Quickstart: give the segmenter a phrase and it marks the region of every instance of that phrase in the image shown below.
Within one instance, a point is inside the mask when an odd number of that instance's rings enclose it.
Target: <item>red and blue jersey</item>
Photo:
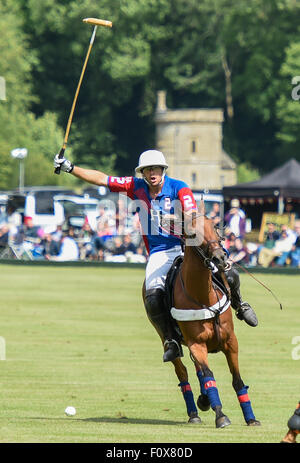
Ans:
[[[108,179],[108,187],[111,192],[117,192],[125,194],[135,202],[141,225],[143,237],[148,253],[151,254],[158,251],[166,250],[181,244],[181,239],[165,227],[162,227],[162,220],[164,216],[170,215],[174,214],[178,216],[182,211],[186,212],[192,210],[197,210],[197,206],[192,192],[185,182],[165,176],[161,192],[154,199],[150,197],[148,184],[142,178],[132,177],[116,177],[110,176]]]

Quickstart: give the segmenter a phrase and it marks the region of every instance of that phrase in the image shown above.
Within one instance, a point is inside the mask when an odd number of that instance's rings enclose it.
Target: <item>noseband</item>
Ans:
[[[222,238],[219,235],[219,239],[204,240],[206,239],[203,235],[203,241],[206,241],[206,243],[199,246],[192,246],[193,250],[196,254],[199,258],[200,257],[203,262],[204,266],[211,270],[215,270],[216,266],[213,264],[212,260],[212,256],[208,256],[209,250],[212,255],[215,250],[219,249],[223,249],[221,245]],[[197,213],[196,218],[201,217],[206,217],[205,214],[198,214]],[[218,245],[214,247],[211,246],[216,243]]]
[[[196,254],[198,256],[202,259],[204,266],[211,270],[215,270],[215,266],[212,261],[212,257],[209,257],[206,253],[206,252],[211,250],[211,253],[216,250],[219,249],[223,249],[220,245],[220,240],[219,240],[213,239],[215,240],[208,240],[205,245],[205,250],[202,249],[202,246],[192,246],[193,250]],[[212,249],[211,244],[216,243],[219,245]]]

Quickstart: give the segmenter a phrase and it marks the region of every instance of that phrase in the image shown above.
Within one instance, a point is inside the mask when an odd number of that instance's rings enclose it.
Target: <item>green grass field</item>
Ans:
[[[292,359],[293,337],[300,336],[299,308],[299,275],[257,275],[260,279],[274,291],[283,304],[283,311],[268,292],[247,275],[241,275],[244,298],[253,304],[259,318],[259,326],[253,329],[235,318],[235,325],[240,347],[240,367],[243,380],[248,385],[255,415],[262,423],[261,427],[248,428],[243,421],[242,413],[231,385],[231,377],[222,353],[210,355],[210,366],[215,375],[224,410],[233,424],[223,429],[215,429],[213,411],[201,412],[202,425],[188,425],[185,406],[172,365],[163,363],[160,340],[146,317],[141,298],[141,288],[145,270],[136,268],[0,265],[1,277],[1,294],[0,335],[6,342],[6,359],[1,361],[0,443],[253,443],[278,443],[286,431],[286,424],[299,399],[299,374],[300,360]],[[190,373],[190,381],[196,398],[199,392],[199,385],[188,352],[184,347],[184,361]],[[77,415],[71,418],[64,416],[64,410],[69,404],[77,408]]]

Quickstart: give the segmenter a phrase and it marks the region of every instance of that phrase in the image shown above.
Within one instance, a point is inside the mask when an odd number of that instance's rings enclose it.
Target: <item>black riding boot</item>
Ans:
[[[165,302],[165,292],[159,288],[155,288],[146,291],[145,302],[145,306],[148,317],[162,336],[164,341],[164,345],[165,351],[163,357],[163,361],[166,362],[174,360],[178,357],[182,357],[183,353],[178,333],[176,333],[173,320],[168,312]]]
[[[231,292],[231,300],[232,308],[236,311],[236,315],[238,319],[243,320],[249,325],[253,327],[257,326],[258,322],[257,317],[253,309],[248,302],[244,301],[243,303],[240,291],[240,284],[239,273],[233,268],[232,268],[225,272],[227,279]]]

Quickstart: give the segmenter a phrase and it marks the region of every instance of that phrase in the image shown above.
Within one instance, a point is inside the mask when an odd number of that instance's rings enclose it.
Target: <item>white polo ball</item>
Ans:
[[[65,414],[68,416],[73,416],[76,414],[76,410],[75,407],[72,406],[68,406],[65,410]]]

